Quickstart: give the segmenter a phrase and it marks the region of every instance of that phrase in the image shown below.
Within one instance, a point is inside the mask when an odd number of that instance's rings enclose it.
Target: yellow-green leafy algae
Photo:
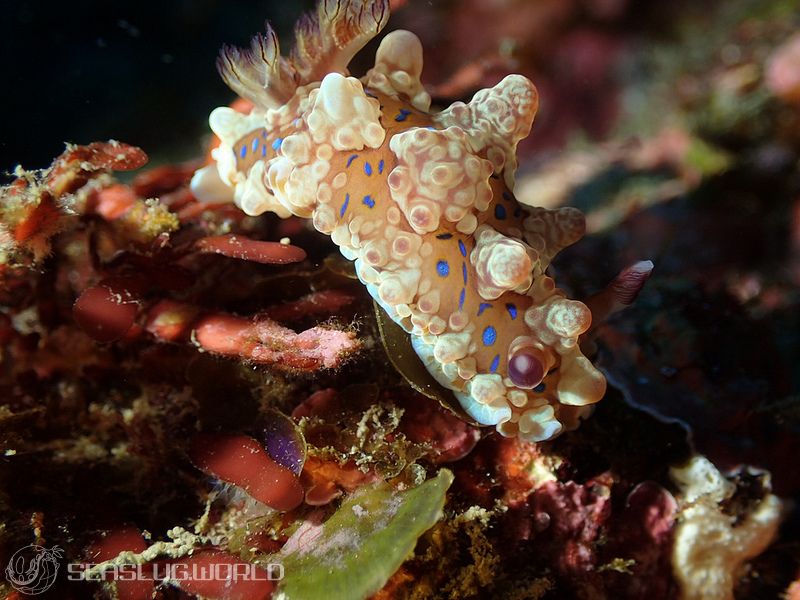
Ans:
[[[324,524],[300,528],[287,543],[278,560],[284,565],[285,575],[274,598],[281,600],[354,600],[365,598],[381,589],[392,575],[413,551],[418,538],[441,518],[446,492],[453,480],[452,472],[442,469],[437,476],[416,487],[400,492],[385,483],[358,491],[344,501],[338,510]]]

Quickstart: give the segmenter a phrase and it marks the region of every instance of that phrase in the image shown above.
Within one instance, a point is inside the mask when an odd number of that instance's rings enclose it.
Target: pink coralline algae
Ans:
[[[593,485],[580,485],[573,482],[562,483],[550,481],[544,484],[531,495],[530,503],[534,521],[541,532],[538,537],[545,544],[549,543],[558,554],[557,565],[562,572],[576,574],[592,570],[597,562],[594,549],[601,527],[611,514],[610,493],[608,486],[598,482]]]

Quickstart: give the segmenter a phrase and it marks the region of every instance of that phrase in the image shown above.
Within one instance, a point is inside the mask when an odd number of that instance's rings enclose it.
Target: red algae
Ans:
[[[191,556],[175,562],[179,565],[182,574],[178,587],[186,592],[213,600],[266,600],[272,597],[274,586],[267,571],[254,565],[248,565],[247,577],[241,577],[243,563],[240,558],[217,550],[208,549],[196,552]],[[207,573],[222,573],[221,577],[217,579],[210,578]],[[192,574],[198,572],[198,577]]]
[[[277,464],[267,453],[257,440],[243,435],[200,434],[194,437],[190,454],[195,465],[205,472],[241,488],[255,499],[277,510],[286,511],[296,508],[303,501],[303,490],[297,477],[288,469]]]
[[[95,564],[114,559],[118,555],[123,552],[142,553],[147,547],[141,533],[137,528],[130,526],[120,526],[103,533],[98,541],[91,546],[87,554],[87,559]],[[119,600],[148,600],[152,598],[155,590],[155,586],[152,580],[115,579],[107,585],[113,586],[115,597]],[[142,572],[149,572],[145,568]]]
[[[122,338],[133,326],[139,307],[137,299],[131,295],[127,289],[121,289],[107,283],[86,289],[77,300],[73,308],[73,313],[77,324],[95,340],[101,342],[109,342]]]
[[[213,236],[202,238],[196,242],[195,246],[201,253],[212,253],[239,259],[252,261],[267,264],[286,264],[304,261],[306,254],[301,248],[287,244],[252,240],[242,236],[232,235],[223,236]]]

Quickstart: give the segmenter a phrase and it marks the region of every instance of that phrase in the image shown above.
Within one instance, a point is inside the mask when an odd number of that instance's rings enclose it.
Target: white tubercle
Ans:
[[[523,222],[524,231],[523,235],[525,240],[539,255],[542,269],[546,269],[553,257],[564,248],[578,241],[585,234],[585,220],[583,214],[577,209],[570,207],[564,207],[556,209],[547,209],[539,207],[529,207],[530,214]]]
[[[557,389],[558,400],[563,404],[573,406],[587,406],[600,400],[606,392],[606,379],[576,347],[568,354],[562,355],[561,374]]]
[[[282,218],[290,216],[291,212],[279,202],[268,190],[265,184],[266,177],[264,161],[257,161],[249,170],[246,181],[237,185],[235,189],[234,200],[236,204],[242,211],[251,216],[256,216],[268,211],[272,211]]]
[[[210,164],[197,170],[193,176],[190,184],[190,188],[193,194],[200,202],[209,203],[233,202],[234,198],[234,190],[220,178],[218,167],[214,164]]]
[[[492,88],[484,89],[477,92],[469,104],[458,101],[435,117],[435,121],[445,126],[457,125],[466,131],[475,152],[484,152],[487,158],[491,161],[496,172],[503,171],[506,184],[513,190],[514,175],[517,165],[515,151],[518,142],[529,134],[538,106],[538,94],[532,82],[522,75],[509,75]]]
[[[476,271],[478,292],[485,300],[495,300],[507,291],[514,291],[518,293],[525,293],[532,283],[538,256],[532,249],[522,242],[503,235],[488,225],[482,225],[475,230],[476,246],[470,254],[470,260]]]
[[[473,207],[483,210],[487,207],[492,195],[489,180],[492,165],[487,161],[476,156],[469,148],[465,134],[461,129],[454,127],[439,131],[416,127],[395,135],[390,140],[390,148],[397,157],[398,164],[389,175],[388,180],[391,195],[413,229],[420,235],[438,230],[442,216],[448,221],[458,223],[471,215]]]
[[[221,139],[221,145],[212,151],[212,156],[216,161],[220,177],[226,184],[233,185],[244,180],[244,174],[237,172],[233,147],[237,141],[249,133],[264,126],[265,118],[263,113],[253,110],[248,116],[229,107],[218,107],[212,111],[209,117],[209,124],[215,135]]]
[[[377,149],[385,140],[385,131],[380,123],[380,103],[376,100],[365,95],[361,82],[356,78],[344,76],[338,73],[330,73],[323,79],[319,88],[311,92],[309,99],[313,101],[313,106],[306,120],[310,134],[316,143],[329,143],[337,150],[362,150],[365,146]]]
[[[431,98],[422,85],[420,78],[423,66],[423,50],[419,38],[413,33],[403,30],[396,30],[384,37],[377,51],[374,69],[370,70],[364,78],[365,85],[388,95],[396,97],[400,94],[406,95],[414,107],[425,112],[429,111]]]

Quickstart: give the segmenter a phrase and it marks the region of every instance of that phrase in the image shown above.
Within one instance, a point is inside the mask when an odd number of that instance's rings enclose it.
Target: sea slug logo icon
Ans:
[[[30,545],[16,551],[10,560],[5,570],[6,580],[19,592],[29,595],[35,595],[47,591],[55,582],[59,567],[58,559],[62,558],[64,552],[58,546],[48,549],[38,545]]]

